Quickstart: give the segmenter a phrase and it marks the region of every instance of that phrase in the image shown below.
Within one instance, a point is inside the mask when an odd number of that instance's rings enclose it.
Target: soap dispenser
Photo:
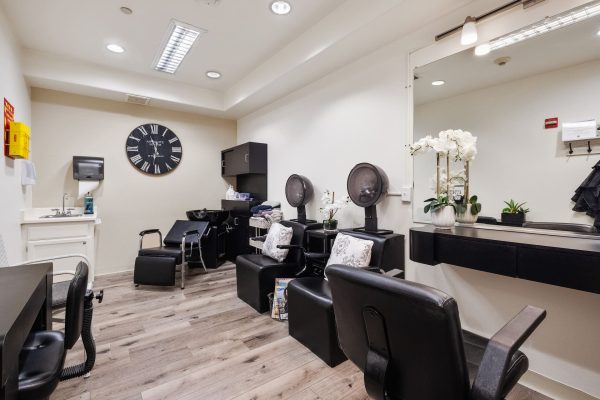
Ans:
[[[85,195],[84,200],[84,214],[89,215],[94,214],[94,209],[93,198],[90,192],[89,192]]]

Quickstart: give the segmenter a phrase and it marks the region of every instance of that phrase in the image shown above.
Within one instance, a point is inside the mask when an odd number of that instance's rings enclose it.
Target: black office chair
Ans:
[[[18,396],[19,400],[40,400],[47,399],[56,388],[60,380],[64,380],[82,376],[90,372],[95,362],[95,345],[91,332],[94,292],[87,290],[88,274],[88,266],[81,261],[77,267],[74,277],[71,281],[68,291],[65,315],[65,332],[55,331],[41,331],[30,334],[25,343],[19,357]],[[74,346],[82,335],[86,355],[85,363],[63,369],[66,351]],[[98,297],[101,302],[102,293]]]
[[[307,229],[311,229],[311,226],[292,221],[281,221],[282,226],[293,228],[293,234],[289,253],[283,262],[279,262],[269,257],[259,254],[253,254],[241,255],[236,258],[236,270],[237,292],[238,297],[251,306],[261,314],[269,310],[269,303],[268,294],[274,291],[275,278],[292,278],[303,266],[302,257],[305,244]]]
[[[326,263],[329,254],[321,253],[305,253],[306,268],[299,273],[297,278],[290,282],[288,286],[288,322],[289,334],[304,345],[331,367],[334,367],[347,359],[338,344],[334,309],[329,284],[323,277],[323,269],[315,261],[322,257]],[[397,234],[378,235],[370,233],[355,231],[342,231],[343,234],[373,242],[371,257],[368,269],[374,272],[387,271],[402,268],[398,276],[404,278],[404,236]]]
[[[500,400],[505,398],[528,368],[528,358],[518,349],[546,317],[545,310],[530,306],[526,307],[489,340],[461,329],[457,305],[454,299],[441,291],[419,284],[344,266],[330,266],[327,271],[332,293],[340,346],[351,361],[363,370],[366,389],[370,397],[377,400],[401,399],[406,400]]]
[[[151,229],[140,232],[140,246],[134,268],[134,282],[136,286],[141,284],[146,285],[175,286],[175,272],[179,265],[181,270],[181,290],[185,287],[186,268],[191,261],[199,261],[205,272],[207,271],[202,254],[202,240],[210,234],[211,229],[209,221],[197,221],[177,220],[163,240],[162,234],[159,229]],[[145,236],[151,234],[159,234],[160,247],[143,248],[143,240]]]

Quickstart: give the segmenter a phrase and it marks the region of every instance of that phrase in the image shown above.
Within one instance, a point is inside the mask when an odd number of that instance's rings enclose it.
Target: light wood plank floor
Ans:
[[[185,290],[174,288],[133,287],[131,272],[98,278],[94,286],[106,290],[104,303],[95,305],[93,325],[98,350],[97,363],[89,379],[80,378],[61,382],[51,400],[98,400],[102,399],[145,400],[166,399],[191,400],[204,399],[226,400],[290,399],[297,400],[320,399],[367,399],[360,371],[348,361],[332,369],[287,334],[287,324],[273,320],[266,315],[260,315],[236,297],[234,265],[227,264],[206,274],[198,273],[190,277]],[[550,400],[519,386],[510,396],[508,400]],[[67,366],[81,362],[82,350],[80,344],[68,353]]]

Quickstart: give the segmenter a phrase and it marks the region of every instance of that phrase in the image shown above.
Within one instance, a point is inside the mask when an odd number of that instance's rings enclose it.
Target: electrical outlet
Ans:
[[[402,201],[410,203],[412,200],[412,187],[408,186],[405,186],[400,189],[399,193]]]

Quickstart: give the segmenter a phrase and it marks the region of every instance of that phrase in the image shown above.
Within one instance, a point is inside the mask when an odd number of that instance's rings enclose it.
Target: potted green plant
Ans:
[[[476,222],[478,215],[481,211],[482,205],[478,201],[478,196],[474,195],[468,199],[464,196],[457,200],[455,200],[455,206],[457,218],[456,218],[458,222],[468,224],[472,224]]]
[[[455,223],[455,205],[449,201],[448,195],[441,195],[437,197],[425,200],[426,205],[424,208],[425,213],[431,212],[432,223],[435,227],[443,229],[449,229],[453,227]]]
[[[502,223],[513,226],[522,226],[525,221],[525,214],[531,211],[527,208],[523,208],[526,203],[527,202],[519,203],[512,199],[508,200],[510,201],[505,201],[506,207],[502,210],[501,219]]]

